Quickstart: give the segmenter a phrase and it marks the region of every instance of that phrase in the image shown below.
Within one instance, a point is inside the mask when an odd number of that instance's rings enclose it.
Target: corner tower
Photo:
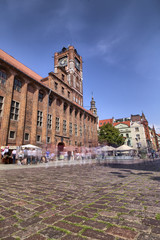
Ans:
[[[97,109],[95,105],[95,101],[92,95],[92,99],[90,103],[91,105],[90,111],[93,113],[91,114],[94,114],[97,118]]]
[[[60,52],[56,52],[54,56],[54,71],[58,78],[63,79],[65,80],[66,84],[68,84],[72,90],[73,96],[73,102],[75,102],[80,105],[83,106],[83,83],[82,64],[82,57],[78,54],[76,49],[72,46],[70,46],[67,48],[63,47],[61,51]]]

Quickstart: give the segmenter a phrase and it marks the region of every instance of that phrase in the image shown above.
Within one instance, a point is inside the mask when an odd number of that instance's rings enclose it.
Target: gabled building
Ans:
[[[64,146],[86,146],[88,147],[97,146],[97,110],[94,103],[91,107],[91,110],[88,110],[83,107],[83,83],[82,58],[73,46],[69,46],[68,48],[63,48],[61,52],[56,52],[54,56],[54,70],[49,73],[47,77],[43,78],[39,75],[5,52],[0,49],[0,146],[19,146],[25,144],[31,144],[50,149],[57,148],[63,149]]]
[[[132,116],[128,118],[114,119],[115,118],[110,119],[100,120],[99,123],[99,127],[103,126],[105,124],[109,123],[118,128],[120,132],[123,136],[125,139],[125,144],[139,150],[139,149],[148,150],[146,151],[153,149],[157,151],[159,147],[158,138],[154,128],[153,126],[153,129],[149,128],[147,119],[146,118],[144,114],[143,112],[141,117],[139,114],[135,115],[130,115]]]

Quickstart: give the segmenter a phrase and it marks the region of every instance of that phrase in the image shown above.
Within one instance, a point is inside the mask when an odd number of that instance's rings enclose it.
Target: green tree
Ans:
[[[124,144],[124,140],[125,141],[123,137],[120,133],[118,129],[117,129],[109,123],[106,124],[101,127],[100,128],[98,139],[100,144],[106,144],[110,146],[117,147]]]

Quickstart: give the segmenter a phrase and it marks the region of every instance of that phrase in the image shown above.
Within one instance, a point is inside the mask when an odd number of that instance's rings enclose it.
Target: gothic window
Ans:
[[[24,140],[28,141],[29,139],[29,134],[27,133],[25,133],[24,138]]]
[[[15,139],[15,134],[16,136],[15,131],[10,131],[9,134],[9,138],[11,139]]]
[[[14,81],[14,90],[19,91],[17,92],[21,92],[22,84],[22,82],[17,78],[15,78]]]
[[[37,135],[37,142],[41,142],[41,136],[39,135]]]
[[[18,120],[19,112],[19,103],[15,101],[12,101],[11,107],[11,111],[10,118],[12,120]]]
[[[75,124],[75,136],[77,136],[77,124]]]
[[[69,132],[71,136],[72,134],[72,123],[70,121],[69,126]]]
[[[67,130],[66,125],[66,120],[63,120],[63,131],[65,134]]]
[[[2,115],[3,105],[4,97],[0,96],[0,118]]]
[[[39,91],[38,101],[41,102],[43,101],[43,96],[44,98],[43,92]]]
[[[38,111],[37,116],[37,125],[38,127],[42,127],[43,119],[43,115],[42,111]]]
[[[1,70],[0,71],[0,84],[4,84],[3,85],[5,84],[7,79],[7,75],[5,71]]]
[[[48,129],[51,129],[52,127],[52,115],[50,114],[48,114],[48,120],[47,125]]]
[[[60,130],[60,120],[57,116],[56,118],[56,131],[59,132]]]

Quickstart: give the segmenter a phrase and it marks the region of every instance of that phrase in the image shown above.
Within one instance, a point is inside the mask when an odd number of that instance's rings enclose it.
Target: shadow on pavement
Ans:
[[[108,161],[98,164],[105,167],[108,167],[116,169],[125,169],[122,171],[125,171],[131,174],[136,174],[131,171],[131,170],[146,171],[147,171],[146,173],[142,172],[136,173],[138,175],[153,174],[151,173],[152,171],[156,172],[160,172],[160,159],[155,159],[157,160],[153,160],[149,161],[149,160],[141,162],[135,162],[137,163],[131,162],[124,163],[117,162],[119,163],[114,162],[111,163]],[[117,175],[121,175],[120,172],[110,172]]]

